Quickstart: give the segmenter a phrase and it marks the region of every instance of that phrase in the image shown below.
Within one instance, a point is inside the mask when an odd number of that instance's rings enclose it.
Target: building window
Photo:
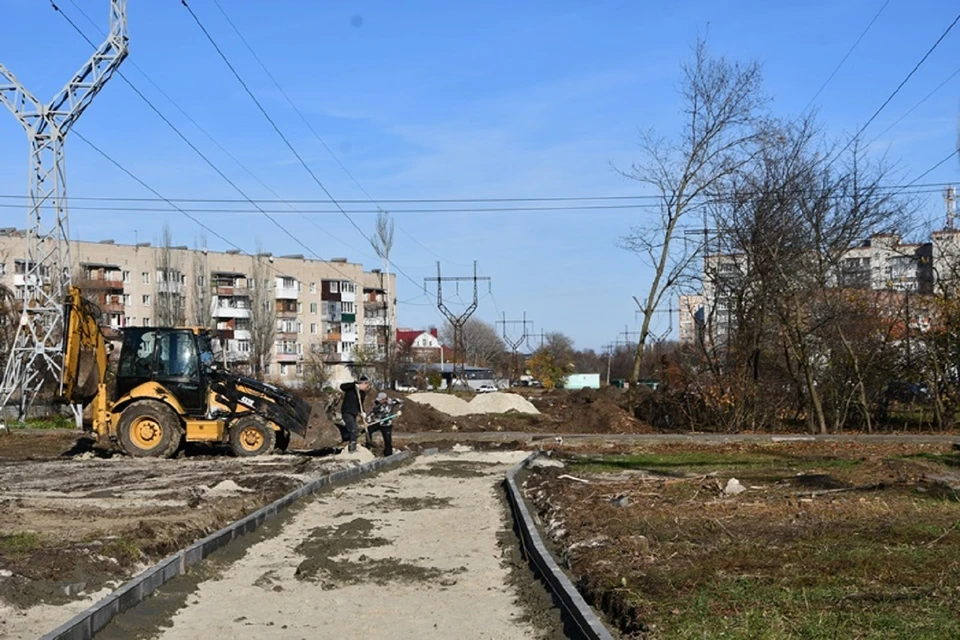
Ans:
[[[150,318],[145,316],[142,320],[142,326],[147,327],[151,326],[150,325]]]
[[[318,327],[317,323],[311,323],[310,326],[310,332],[313,336],[317,334]]]
[[[298,363],[296,366],[296,371],[297,375],[302,375],[303,373],[303,365]]]
[[[131,276],[130,271],[122,271],[122,281],[125,283],[130,283],[131,281]]]
[[[237,351],[241,353],[250,353],[250,342],[245,340],[241,340],[236,342]]]
[[[145,294],[143,295],[142,296],[142,304],[145,306],[150,306],[151,302],[150,301],[150,296],[149,294]]]
[[[126,306],[132,305],[131,304],[131,295],[126,293],[122,295],[122,304]]]
[[[345,354],[349,353],[353,350],[355,342],[341,342],[341,352]]]
[[[298,322],[297,323],[297,332],[298,334],[302,334],[303,332],[303,327],[302,323]]]
[[[302,314],[303,312],[303,306],[302,302],[298,302],[297,305],[297,312],[298,314]]]
[[[350,282],[343,282],[341,286],[341,293],[355,293],[355,287],[354,283]]]
[[[310,293],[316,293],[316,282],[310,282],[310,288],[309,286]]]
[[[310,313],[312,314],[316,314],[318,310],[318,306],[317,303],[310,303]]]
[[[288,375],[288,365],[284,363],[280,363],[280,376],[284,376]]]
[[[150,284],[150,273],[148,272],[142,272],[142,284]]]
[[[355,313],[355,303],[351,302],[342,302],[342,313],[351,314]]]
[[[199,275],[198,277],[197,275],[197,285],[202,287],[203,285],[204,287],[204,281],[205,279],[203,275]]]
[[[6,263],[4,262],[0,262],[0,276],[2,276],[6,275],[7,271]]]
[[[339,293],[339,282],[335,281],[330,281],[329,284],[329,289],[330,293]]]

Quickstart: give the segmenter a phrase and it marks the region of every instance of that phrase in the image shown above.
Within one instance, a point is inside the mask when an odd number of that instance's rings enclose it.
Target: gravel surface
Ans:
[[[461,451],[421,457],[407,466],[321,495],[298,508],[271,536],[252,543],[244,553],[207,578],[185,588],[188,593],[167,611],[135,608],[107,627],[104,637],[218,638],[245,637],[270,638],[537,638],[549,635],[529,620],[502,549],[501,539],[508,526],[498,485],[507,469],[526,457],[526,452],[477,452]],[[161,589],[160,602],[164,591],[176,591],[178,578]]]

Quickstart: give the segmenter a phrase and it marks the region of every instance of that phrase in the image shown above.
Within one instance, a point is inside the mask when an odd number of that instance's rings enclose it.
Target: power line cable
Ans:
[[[365,240],[370,241],[369,237],[343,208],[306,162],[289,140],[252,91],[218,44],[196,14],[185,0],[181,0],[181,4],[185,7],[201,31],[261,113],[308,174],[327,196],[332,204],[336,206]],[[418,286],[417,282],[403,271],[396,263],[391,264],[396,271]]]
[[[186,144],[209,166],[240,195],[286,235],[320,261],[324,261],[318,254],[300,240],[269,213],[263,209],[247,195],[245,191],[231,179],[214,163],[175,125],[122,73],[117,73],[124,81],[151,109]],[[51,5],[85,40],[90,41],[79,27],[62,11],[51,1]],[[331,267],[347,279],[352,279],[331,262]]]
[[[246,38],[226,12],[218,0],[214,0],[214,4],[221,13],[223,17],[263,71],[303,123],[335,162],[372,204],[382,211],[386,212],[381,205],[358,180],[327,143],[302,112],[260,57]],[[424,250],[442,261],[447,261],[427,247],[415,236],[407,232],[401,225],[397,225],[400,231],[406,235]]]
[[[809,109],[841,68],[869,31],[888,5],[890,0],[886,0],[863,31],[820,87],[801,112],[804,113]]]
[[[175,100],[134,61],[128,63],[141,74],[146,81],[150,84],[169,102],[199,131],[239,167],[279,201],[285,203],[290,209],[297,211],[291,201],[284,201],[278,193],[270,187],[243,163],[202,126]],[[303,215],[305,220],[332,239],[358,254],[367,257],[373,257],[354,247],[319,225],[313,220]],[[99,32],[103,34],[102,28],[73,0],[68,0],[73,7]],[[58,9],[68,22],[87,42],[92,44],[90,39],[71,20],[68,16]],[[129,80],[124,76],[122,71],[117,71],[129,85]]]
[[[871,146],[884,135],[892,129],[911,114],[931,97],[950,82],[955,77],[960,73],[960,67],[953,72],[953,73],[906,112],[870,141],[867,146]]]
[[[863,133],[882,111],[887,106],[934,51],[946,37],[960,19],[960,12],[956,17],[927,51],[906,76],[867,121],[839,152],[834,160],[838,159]]]

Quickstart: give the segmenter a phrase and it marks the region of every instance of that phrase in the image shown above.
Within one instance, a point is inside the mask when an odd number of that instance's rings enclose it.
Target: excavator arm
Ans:
[[[106,383],[107,355],[106,344],[99,326],[99,309],[81,296],[80,288],[70,286],[64,305],[64,348],[61,381],[61,396],[69,402],[86,405],[96,397],[102,385]]]

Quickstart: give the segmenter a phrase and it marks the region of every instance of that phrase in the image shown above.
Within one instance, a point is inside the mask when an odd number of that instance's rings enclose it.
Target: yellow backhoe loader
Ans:
[[[262,455],[288,446],[291,434],[305,435],[312,407],[307,402],[274,386],[228,372],[218,366],[214,356],[212,335],[204,328],[134,327],[122,329],[123,340],[112,391],[108,391],[107,376],[108,356],[106,342],[98,324],[99,310],[81,296],[80,288],[70,287],[65,304],[65,332],[62,383],[62,395],[68,402],[91,406],[92,430],[102,444],[116,444],[129,455],[143,457],[167,457],[175,454],[183,442],[228,443],[237,456]]]

